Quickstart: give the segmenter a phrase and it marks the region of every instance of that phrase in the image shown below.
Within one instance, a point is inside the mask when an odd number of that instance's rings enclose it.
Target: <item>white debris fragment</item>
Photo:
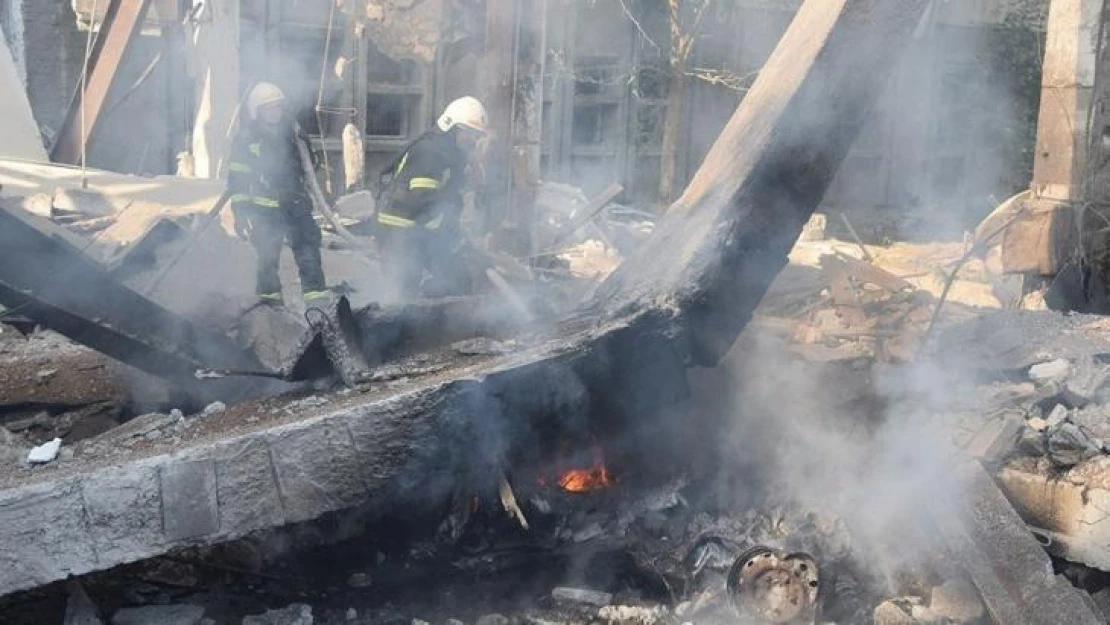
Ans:
[[[43,464],[51,462],[57,457],[62,443],[62,438],[55,438],[50,441],[34,448],[29,452],[27,461],[32,464]]]
[[[179,409],[175,409],[170,410],[169,416],[174,420],[180,420],[184,418],[183,412]]]
[[[1031,367],[1029,371],[1029,375],[1030,379],[1039,384],[1045,385],[1064,382],[1071,371],[1071,367],[1068,361],[1063,359],[1058,359],[1053,361],[1038,364]]]
[[[622,606],[607,606],[600,608],[598,615],[599,619],[612,625],[655,625],[663,621],[668,615],[667,608],[660,606],[650,607],[620,605]]]
[[[349,608],[346,612],[345,617],[347,621],[356,621],[358,618],[358,611],[354,608]]]
[[[217,401],[208,405],[203,411],[202,416],[209,416],[220,413],[225,411],[227,407],[223,402]]]
[[[57,373],[57,369],[44,369],[36,372],[36,379],[40,384],[45,382],[51,378]]]
[[[609,605],[612,600],[613,595],[609,593],[578,588],[564,587],[557,587],[552,590],[551,595],[554,599],[572,602],[592,605],[600,607]]]

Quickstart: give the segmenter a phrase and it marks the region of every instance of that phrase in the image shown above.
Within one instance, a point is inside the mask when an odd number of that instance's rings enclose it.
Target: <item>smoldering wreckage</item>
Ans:
[[[953,244],[867,246],[848,223],[844,241],[828,238],[819,206],[900,53],[909,47],[941,3],[925,1],[806,0],[679,200],[657,216],[613,205],[619,185],[591,200],[556,184],[540,191],[534,237],[543,252],[526,259],[480,244],[477,294],[380,304],[358,281],[384,262],[360,227],[359,197],[330,202],[318,188],[312,197],[325,218],[324,268],[330,279],[349,279],[356,293],[286,309],[238,304],[254,258],[217,210],[224,182],[180,177],[143,178],[48,164],[38,137],[15,112],[4,121],[5,142],[31,151],[0,162],[0,289],[4,394],[0,410],[0,612],[5,623],[878,623],[1103,623],[1110,614],[1110,479],[1110,327],[1104,316],[1008,306],[1040,295],[1013,287],[1013,274],[1064,275],[1069,242],[1098,191],[1077,186],[1066,201],[1047,192],[1083,166],[1080,137],[1065,136],[1042,114],[1038,146],[1070,166],[1037,167],[1031,191],[1000,207],[971,238]],[[1100,2],[1052,1],[1045,69],[1080,47],[1103,67],[1103,47],[1076,15],[1102,15]],[[114,0],[97,38],[85,97],[121,54],[148,4]],[[1070,308],[1096,312],[1097,266]],[[210,258],[220,258],[220,280],[211,280]]]

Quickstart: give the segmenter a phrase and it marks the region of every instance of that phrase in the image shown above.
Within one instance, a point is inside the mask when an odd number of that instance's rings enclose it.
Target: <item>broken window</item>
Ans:
[[[368,137],[397,138],[410,138],[418,134],[422,126],[425,88],[423,68],[414,61],[393,59],[371,47],[367,55],[367,78],[366,123],[365,132]]]
[[[619,129],[618,124],[619,104],[583,104],[574,106],[574,123],[572,133],[573,141],[576,146],[597,146],[611,144],[617,139]]]

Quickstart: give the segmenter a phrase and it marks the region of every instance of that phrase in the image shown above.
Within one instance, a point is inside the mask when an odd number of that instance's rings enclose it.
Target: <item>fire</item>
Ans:
[[[560,487],[569,492],[576,493],[583,493],[595,491],[610,486],[611,482],[606,466],[602,465],[588,469],[568,470],[560,477],[558,483]]]
[[[594,463],[591,468],[567,470],[560,475],[557,481],[559,487],[571,493],[586,493],[602,489],[611,485],[612,481],[605,463],[603,454],[599,446],[593,448]]]

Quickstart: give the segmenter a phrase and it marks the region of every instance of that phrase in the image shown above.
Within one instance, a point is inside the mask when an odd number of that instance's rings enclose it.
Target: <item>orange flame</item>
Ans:
[[[559,480],[559,486],[568,492],[577,493],[583,493],[595,491],[612,485],[606,466],[602,466],[589,469],[570,470],[564,473]]]
[[[595,491],[610,486],[612,481],[604,461],[604,456],[599,446],[593,448],[594,465],[587,469],[574,469],[566,471],[560,476],[557,482],[562,489],[574,493],[583,493]]]

